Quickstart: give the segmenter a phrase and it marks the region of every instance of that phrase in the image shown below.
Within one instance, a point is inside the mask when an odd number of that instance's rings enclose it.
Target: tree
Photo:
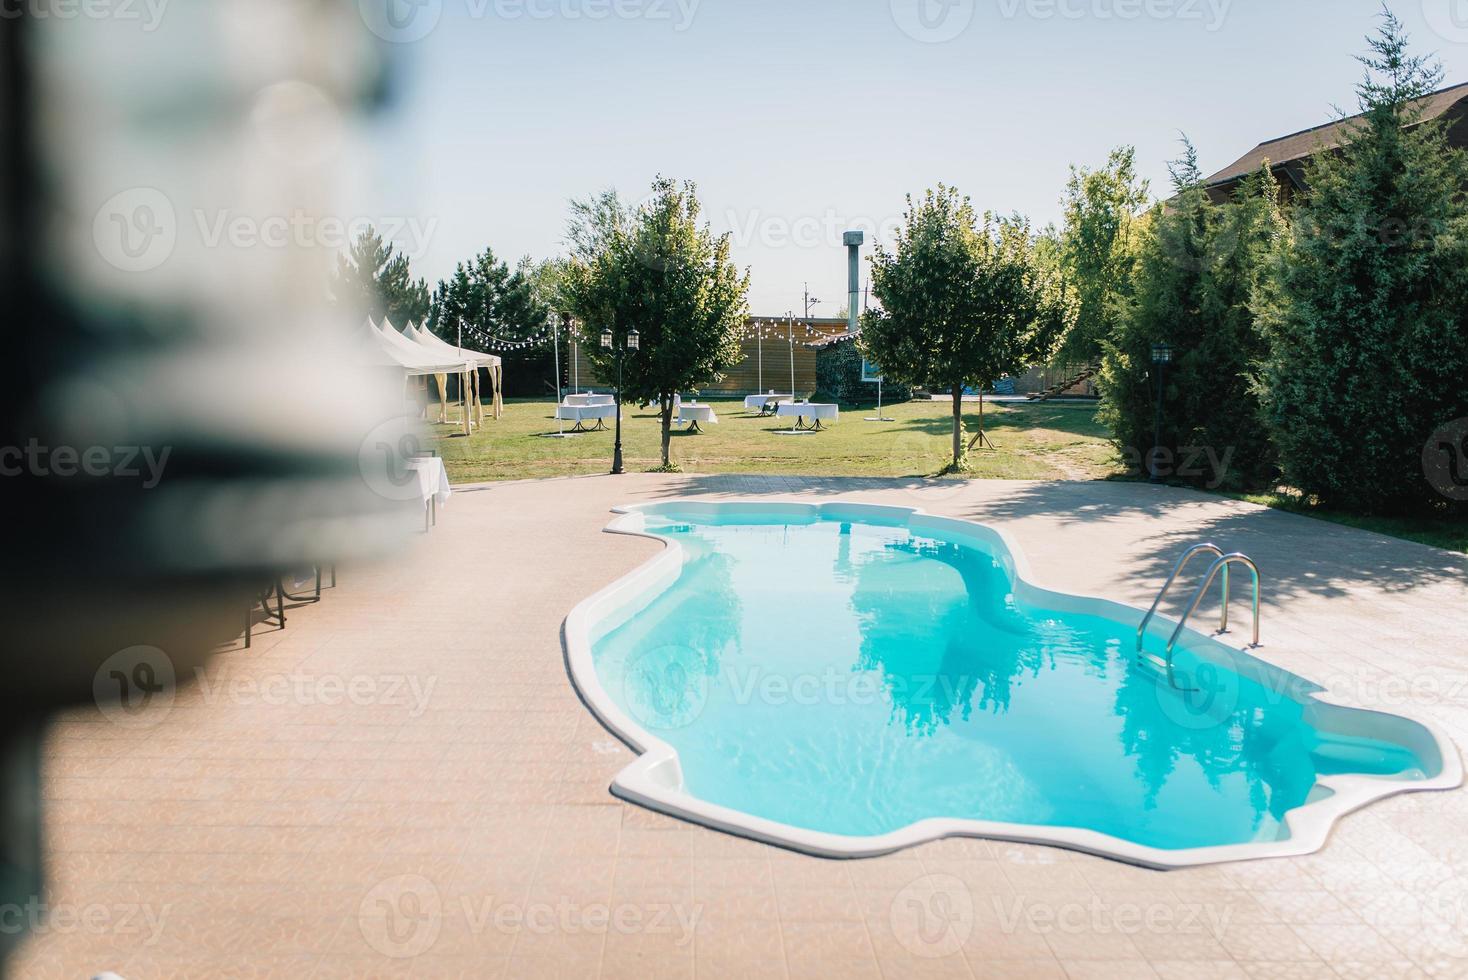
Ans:
[[[1059,240],[1059,257],[1068,286],[1076,292],[1076,322],[1065,338],[1061,354],[1075,362],[1092,363],[1100,356],[1104,341],[1112,337],[1123,305],[1132,293],[1139,223],[1148,199],[1148,184],[1136,175],[1134,147],[1115,149],[1099,171],[1073,167],[1064,200],[1064,223]]]
[[[527,275],[524,263],[512,271],[504,261],[498,259],[489,247],[467,263],[460,263],[451,279],[439,283],[433,297],[428,329],[449,343],[457,343],[462,325],[464,346],[482,350],[507,341],[518,341],[543,329],[550,311],[537,294],[535,282]]]
[[[409,259],[400,253],[373,228],[368,227],[353,242],[346,255],[339,255],[330,290],[336,305],[358,319],[370,317],[379,322],[385,318],[400,327],[411,321],[422,322],[429,314],[431,302],[428,285],[424,279],[412,280]]]
[[[520,260],[516,270],[529,284],[535,301],[552,312],[562,312],[568,307],[563,293],[566,260],[561,258],[544,259],[537,262],[527,255]]]
[[[661,423],[662,468],[671,470],[671,432],[674,397],[681,391],[717,382],[725,370],[741,360],[740,332],[746,318],[749,277],[732,263],[730,235],[714,236],[707,223],[700,225],[695,185],[659,177],[647,202],[629,213],[617,203],[614,192],[597,199],[602,205],[575,211],[591,224],[571,232],[572,252],[562,284],[570,310],[580,322],[583,351],[602,377],[617,378],[617,354],[600,347],[601,331],[611,330],[619,349],[630,331],[639,332],[641,351],[625,359],[621,389],[623,399],[658,404]]]
[[[1028,223],[1020,217],[1005,219],[986,214],[981,226],[968,199],[942,184],[916,203],[909,196],[905,222],[891,253],[879,245],[872,260],[872,289],[880,304],[864,315],[861,343],[864,354],[897,382],[914,386],[933,385],[953,395],[953,471],[964,470],[963,393],[968,386],[987,387],[1005,375],[1017,373],[1050,356],[1069,321],[1067,305],[1052,271],[1042,262]]]
[[[1285,481],[1323,505],[1367,513],[1399,513],[1447,507],[1423,471],[1423,447],[1437,428],[1468,413],[1468,204],[1468,158],[1450,145],[1445,122],[1425,120],[1416,101],[1440,87],[1442,67],[1409,53],[1409,42],[1400,22],[1387,11],[1381,31],[1372,39],[1358,98],[1363,117],[1339,152],[1317,154],[1307,169],[1309,191],[1295,212],[1293,243],[1262,288],[1257,308],[1272,351],[1258,381],[1265,417],[1278,451]]]
[[[1171,166],[1175,196],[1156,213],[1140,235],[1134,295],[1119,307],[1114,335],[1103,341],[1101,419],[1111,428],[1115,442],[1136,470],[1156,466],[1157,473],[1218,488],[1257,489],[1269,486],[1275,473],[1273,453],[1259,411],[1253,375],[1267,349],[1249,307],[1254,293],[1287,234],[1277,203],[1278,188],[1267,167],[1245,181],[1235,202],[1217,206],[1204,190],[1194,147],[1184,139],[1185,157]],[[1152,346],[1163,342],[1173,347],[1175,362],[1167,369],[1160,434],[1154,431],[1158,379],[1151,361]]]
[[[589,264],[605,251],[616,237],[631,228],[636,216],[634,209],[623,203],[615,189],[609,189],[598,194],[570,201],[571,214],[566,227],[566,244],[571,258]]]

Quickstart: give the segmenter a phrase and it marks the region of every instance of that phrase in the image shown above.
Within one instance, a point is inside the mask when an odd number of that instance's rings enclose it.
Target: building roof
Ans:
[[[1274,168],[1311,157],[1322,150],[1336,149],[1346,143],[1353,128],[1364,116],[1359,114],[1263,143],[1207,179],[1204,186],[1212,187],[1240,179],[1264,166],[1266,161]],[[1423,121],[1439,118],[1468,97],[1468,82],[1435,92],[1418,101]]]

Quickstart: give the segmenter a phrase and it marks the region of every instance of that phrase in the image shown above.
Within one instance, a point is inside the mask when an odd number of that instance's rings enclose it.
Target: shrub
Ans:
[[[817,354],[817,401],[857,406],[875,405],[877,398],[877,384],[862,382],[862,357],[854,342],[844,341],[819,350]],[[887,404],[899,404],[912,400],[912,391],[908,386],[889,380],[882,385],[883,400]]]
[[[1410,55],[1400,23],[1389,14],[1366,62],[1369,73],[1357,92],[1364,118],[1342,152],[1318,155],[1307,171],[1311,191],[1296,210],[1293,243],[1262,288],[1256,306],[1272,351],[1258,383],[1266,421],[1279,451],[1285,482],[1328,507],[1383,514],[1442,509],[1448,504],[1424,472],[1424,447],[1437,429],[1468,414],[1468,206],[1464,199],[1468,168],[1464,153],[1450,146],[1444,123],[1423,120],[1414,102],[1438,88],[1442,70]]]
[[[1119,318],[1115,335],[1105,344],[1100,385],[1103,395],[1102,419],[1111,427],[1116,444],[1134,471],[1150,472],[1150,456],[1156,446],[1158,475],[1214,488],[1256,489],[1272,485],[1276,471],[1274,455],[1259,411],[1253,373],[1266,348],[1250,308],[1251,297],[1281,245],[1286,230],[1277,207],[1277,187],[1267,169],[1249,179],[1234,202],[1217,206],[1203,189],[1193,147],[1187,143],[1185,158],[1172,167],[1176,196],[1153,214],[1141,247],[1135,291]],[[1157,392],[1150,350],[1159,342],[1171,345],[1175,361],[1167,368],[1160,437],[1154,432]]]

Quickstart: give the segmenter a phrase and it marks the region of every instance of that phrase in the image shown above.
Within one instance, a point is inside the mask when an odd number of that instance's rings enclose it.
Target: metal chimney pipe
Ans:
[[[859,330],[860,268],[860,249],[864,242],[864,231],[847,231],[844,236],[844,243],[848,250],[849,284],[848,315],[848,332],[855,334]]]

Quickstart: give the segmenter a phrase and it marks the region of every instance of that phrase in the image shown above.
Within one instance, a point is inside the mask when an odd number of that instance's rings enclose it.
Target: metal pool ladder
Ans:
[[[1137,653],[1142,654],[1145,632],[1162,602],[1184,570],[1197,555],[1207,553],[1217,556],[1170,638],[1166,648],[1168,669],[1171,669],[1174,651],[1188,621],[1195,612],[1218,574],[1222,572],[1222,605],[1220,633],[1227,633],[1229,628],[1230,568],[1235,565],[1243,565],[1252,572],[1254,588],[1253,593],[1253,624],[1252,647],[1260,646],[1260,600],[1261,582],[1259,568],[1253,559],[1242,553],[1225,554],[1216,544],[1206,543],[1191,547],[1182,557],[1138,628],[1137,637]]]

